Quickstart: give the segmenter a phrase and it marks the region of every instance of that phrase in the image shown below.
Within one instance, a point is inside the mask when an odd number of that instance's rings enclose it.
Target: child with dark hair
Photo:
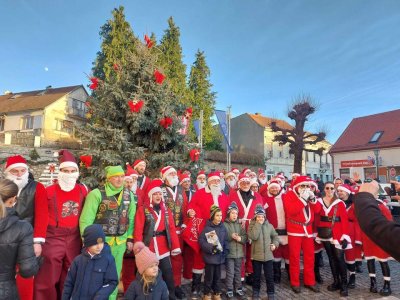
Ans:
[[[74,259],[68,272],[67,278],[64,284],[64,288],[62,298],[63,300],[76,299],[107,299],[112,293],[117,286],[118,282],[117,272],[114,258],[111,253],[110,247],[105,241],[105,235],[101,225],[94,224],[86,227],[82,236],[84,247],[81,254]]]
[[[210,219],[208,220],[206,225],[199,237],[199,241],[205,264],[204,291],[204,300],[221,300],[221,265],[225,263],[225,259],[229,252],[228,233],[222,222],[222,213],[220,208],[212,204],[210,212]]]
[[[261,274],[262,270],[264,270],[264,275],[266,280],[268,300],[274,299],[274,290],[273,267],[273,256],[272,252],[279,246],[279,240],[278,235],[274,228],[266,219],[266,213],[261,205],[257,205],[254,218],[250,222],[248,233],[248,238],[252,240],[251,247],[251,257],[253,268],[253,294],[252,299],[256,300],[260,300]]]

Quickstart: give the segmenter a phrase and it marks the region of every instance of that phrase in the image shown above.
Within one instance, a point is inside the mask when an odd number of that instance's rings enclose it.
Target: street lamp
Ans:
[[[378,149],[374,149],[373,151],[375,155],[375,159],[376,173],[376,179],[379,179],[379,156],[380,150]]]

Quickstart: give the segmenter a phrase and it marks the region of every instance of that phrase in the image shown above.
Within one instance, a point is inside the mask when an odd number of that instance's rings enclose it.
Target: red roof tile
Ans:
[[[331,153],[350,152],[350,151],[365,150],[380,148],[381,149],[395,147],[400,147],[400,109],[387,112],[357,118],[353,119],[345,130],[330,150]],[[376,143],[370,143],[372,136],[379,131],[383,131],[383,133]]]
[[[83,86],[81,85],[75,85],[77,86],[72,86],[56,88],[50,88],[46,90],[41,90],[9,94],[0,96],[0,113],[5,113],[21,111],[42,109],[51,104],[63,96]]]
[[[284,129],[288,129],[289,130],[293,128],[290,124],[283,120],[272,118],[266,117],[259,114],[248,114],[256,123],[263,127],[270,127],[271,122],[274,121],[275,121],[278,126]]]

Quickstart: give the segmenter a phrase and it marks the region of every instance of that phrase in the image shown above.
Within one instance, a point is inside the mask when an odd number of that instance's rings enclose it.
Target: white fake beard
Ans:
[[[196,180],[196,183],[199,189],[207,187],[206,186],[206,182],[203,182],[203,183],[198,180]]]
[[[28,171],[20,177],[10,174],[12,173],[7,173],[6,176],[6,178],[12,181],[18,186],[19,192],[27,185],[29,178],[29,173]]]
[[[79,172],[69,173],[58,172],[58,183],[63,191],[69,192],[70,191],[74,188],[77,180],[79,176]]]
[[[227,182],[230,187],[233,188],[234,188],[236,184],[236,180],[232,179],[233,180],[228,180]]]
[[[209,185],[210,189],[213,199],[215,205],[218,205],[218,198],[221,192],[221,189],[219,184],[212,184],[214,185]]]
[[[261,184],[265,184],[267,181],[267,179],[265,178],[263,179],[259,179],[259,181]]]
[[[221,180],[220,185],[221,190],[223,191],[224,190],[226,185],[224,180]]]
[[[136,194],[137,188],[137,181],[134,183],[133,184],[131,188],[131,191],[135,194]]]
[[[179,183],[179,178],[176,176],[169,176],[165,177],[167,178],[169,184],[173,187],[177,186]]]
[[[240,188],[242,191],[247,192],[250,190],[250,186],[247,187],[247,186],[244,188]]]

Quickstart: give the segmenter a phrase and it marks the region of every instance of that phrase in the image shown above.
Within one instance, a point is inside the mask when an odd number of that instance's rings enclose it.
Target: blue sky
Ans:
[[[189,69],[197,49],[204,50],[212,73],[211,80],[217,93],[217,109],[224,109],[231,104],[233,117],[246,112],[286,119],[287,106],[298,94],[308,94],[319,103],[319,110],[310,119],[307,130],[316,130],[323,127],[328,128],[328,140],[333,144],[353,118],[400,108],[400,1],[332,0],[299,1],[233,0],[105,1],[66,1],[54,0],[44,1],[0,0],[0,66],[0,94],[9,89],[14,92],[46,88],[47,84],[55,87],[87,83],[86,73],[90,73],[91,65],[100,46],[99,29],[111,16],[112,8],[124,5],[126,16],[136,34],[141,37],[146,33],[154,32],[159,40],[167,26],[167,19],[171,15],[181,30],[181,41],[185,62]]]

